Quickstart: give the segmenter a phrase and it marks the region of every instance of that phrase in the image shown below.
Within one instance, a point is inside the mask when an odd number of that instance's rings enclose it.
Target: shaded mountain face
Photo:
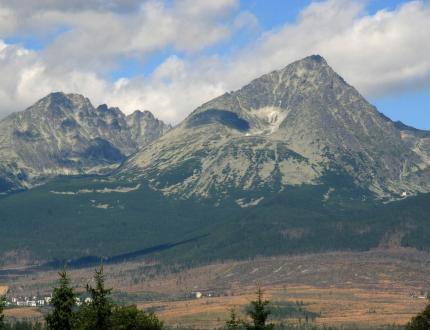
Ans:
[[[392,121],[381,114],[329,67],[325,60],[318,56],[312,56],[256,79],[240,90],[222,95],[195,109],[182,123],[163,134],[166,127],[147,113],[138,112],[125,118],[119,111],[104,106],[94,109],[84,97],[52,95],[25,112],[11,116],[0,123],[0,159],[10,175],[0,182],[5,187],[14,179],[26,183],[39,182],[42,173],[46,176],[79,172],[83,168],[87,173],[107,171],[131,153],[115,172],[102,177],[59,178],[39,187],[19,193],[0,197],[0,232],[5,232],[0,242],[0,259],[15,263],[16,252],[29,256],[29,261],[73,260],[98,260],[105,255],[114,260],[152,250],[151,260],[163,260],[171,264],[181,262],[190,263],[268,255],[368,249],[393,245],[430,250],[428,218],[430,195],[417,192],[430,192],[430,133]],[[412,197],[388,203],[384,202],[406,196]]]
[[[244,206],[254,204],[263,199],[265,191],[281,191],[289,186],[326,183],[334,177],[343,177],[360,191],[378,198],[384,197],[393,198],[415,193],[430,191],[430,134],[391,121],[380,113],[338,75],[332,69],[321,56],[311,56],[293,63],[281,70],[272,72],[256,79],[238,91],[227,93],[204,104],[191,113],[189,117],[154,143],[143,148],[127,161],[118,175],[123,178],[138,180],[148,180],[153,188],[166,194],[186,198],[190,197],[222,199],[234,195]]]
[[[0,122],[0,192],[26,188],[43,182],[47,179],[59,175],[105,173],[115,168],[128,156],[166,132],[170,127],[155,118],[151,113],[137,111],[127,117],[117,108],[110,108],[104,104],[95,109],[88,99],[80,95],[74,94],[52,93],[24,111],[12,114]]]

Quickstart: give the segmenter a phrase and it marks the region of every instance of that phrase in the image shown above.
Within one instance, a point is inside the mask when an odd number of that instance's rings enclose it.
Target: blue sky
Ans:
[[[375,98],[370,98],[369,101],[377,107],[382,112],[394,120],[399,120],[407,124],[418,128],[430,130],[430,87],[417,90],[401,92],[391,95]],[[312,2],[309,0],[294,0],[284,1],[280,0],[252,1],[241,0],[241,6],[242,6],[256,15],[262,28],[268,30],[275,29],[283,25],[287,22],[294,22],[301,10]],[[365,10],[370,14],[373,14],[380,10],[391,10],[408,1],[392,0],[371,0],[367,2]]]
[[[52,90],[85,93],[95,104],[104,102],[119,106],[126,112],[139,108],[149,109],[161,118],[174,123],[179,121],[202,102],[227,90],[235,89],[261,74],[284,66],[296,59],[315,53],[323,55],[332,67],[384,113],[391,118],[422,129],[430,129],[430,45],[421,31],[426,31],[430,17],[430,1],[371,0],[367,1],[343,0],[311,1],[307,0],[220,0],[216,2],[197,0],[128,0],[126,6],[124,1],[112,0],[107,8],[98,1],[16,1],[2,0],[0,4],[0,16],[5,18],[0,24],[0,65],[9,69],[0,69],[0,94],[4,99],[0,114],[21,110]]]

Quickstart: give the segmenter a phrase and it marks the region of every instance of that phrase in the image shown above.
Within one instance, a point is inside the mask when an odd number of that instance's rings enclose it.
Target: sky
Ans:
[[[0,118],[12,112],[23,110],[51,92],[58,91],[85,94],[95,106],[104,103],[121,108],[127,114],[137,109],[149,110],[162,120],[174,124],[182,120],[197,106],[227,91],[235,90],[262,74],[281,68],[296,60],[314,54],[322,55],[332,67],[382,112],[394,120],[400,120],[415,127],[430,130],[430,0],[405,1],[395,0],[328,0],[322,1],[296,0],[38,0],[0,0]]]

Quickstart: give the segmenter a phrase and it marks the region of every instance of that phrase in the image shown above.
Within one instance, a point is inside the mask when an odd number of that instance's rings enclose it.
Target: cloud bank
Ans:
[[[269,31],[260,31],[256,17],[251,13],[242,11],[237,0],[204,1],[200,0],[156,1],[119,0],[101,1],[63,1],[41,0],[37,1],[3,0],[0,5],[0,58],[0,116],[23,109],[52,91],[78,92],[88,96],[95,104],[107,103],[128,112],[138,109],[148,109],[164,120],[175,123],[181,120],[198,105],[226,91],[235,89],[264,73],[281,68],[293,61],[312,54],[322,54],[335,70],[367,97],[375,98],[430,86],[430,39],[427,34],[430,29],[430,1],[410,1],[391,11],[383,10],[371,15],[367,15],[361,1],[331,0],[314,3],[303,9],[296,21]],[[116,70],[122,61],[130,59],[143,62],[156,51],[171,54],[148,75],[139,74],[131,78],[112,79],[110,74]],[[259,36],[239,50],[222,53],[210,51],[214,46],[231,43],[235,36],[248,28]],[[34,50],[16,42],[5,41],[16,36],[39,38],[46,44],[41,50]]]

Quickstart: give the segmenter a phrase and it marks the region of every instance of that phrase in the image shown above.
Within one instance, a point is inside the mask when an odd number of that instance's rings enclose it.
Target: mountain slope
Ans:
[[[74,94],[52,93],[25,111],[12,114],[0,122],[0,192],[4,191],[27,188],[44,181],[48,178],[59,175],[101,173],[109,171],[116,167],[128,156],[166,132],[170,128],[162,122],[156,119],[148,112],[137,111],[129,116],[125,116],[118,108],[109,108],[105,105],[94,108],[88,99],[80,95]]]
[[[227,93],[198,107],[186,120],[156,142],[142,149],[122,166],[121,175],[138,180],[147,178],[155,189],[184,198],[194,196],[203,198],[236,195],[246,198],[262,189],[278,191],[289,185],[318,184],[333,173],[349,176],[358,188],[366,190],[375,197],[397,197],[405,193],[412,194],[429,191],[430,139],[426,136],[410,130],[400,129],[398,125],[382,115],[338,75],[331,68],[321,56],[311,56],[256,79],[236,92]]]
[[[262,255],[290,254],[340,250],[367,250],[372,248],[409,247],[430,250],[428,216],[430,209],[429,177],[430,133],[393,122],[381,114],[329,67],[322,57],[311,56],[257,79],[238,91],[225,94],[198,107],[180,124],[127,158],[117,170],[105,176],[61,177],[33,189],[0,197],[0,260],[13,263],[17,256],[25,256],[29,262],[74,259],[74,264],[108,255],[112,261],[142,254],[168,262],[199,263],[230,258],[247,258]],[[145,122],[150,116],[144,113],[127,117],[130,134],[136,136],[148,127],[160,127],[156,121]],[[124,155],[128,147],[120,132],[108,142]],[[108,151],[97,159],[110,158]]]
[[[365,250],[392,246],[391,240],[397,242],[395,247],[406,246],[430,251],[428,216],[430,209],[430,194],[423,194],[385,204],[368,200],[364,201],[351,198],[343,180],[328,184],[288,186],[281,192],[266,192],[265,198],[256,205],[240,206],[233,200],[224,199],[222,205],[216,206],[210,200],[182,199],[167,197],[143,184],[134,186],[128,182],[95,176],[79,178],[59,178],[39,187],[0,198],[0,265],[30,263],[44,263],[57,260],[56,264],[62,267],[64,260],[73,260],[74,265],[107,257],[120,261],[130,258],[143,256],[152,260],[173,263],[197,264],[228,259],[252,258],[256,256],[264,256],[349,250]],[[328,199],[320,198],[328,192],[330,186],[335,188]]]

